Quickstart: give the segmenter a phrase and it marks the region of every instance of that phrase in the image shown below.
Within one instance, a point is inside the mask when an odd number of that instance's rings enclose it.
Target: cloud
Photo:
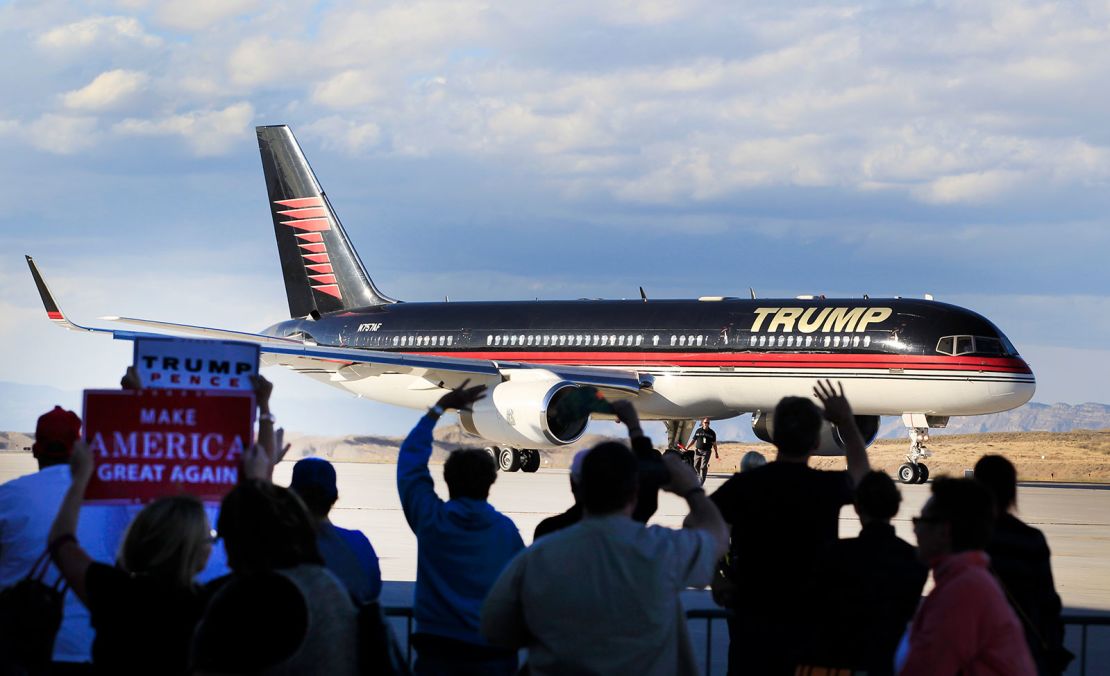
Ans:
[[[118,69],[101,73],[92,82],[80,89],[68,92],[63,95],[63,101],[67,108],[96,111],[110,109],[125,103],[146,86],[149,80],[148,76],[142,72]]]
[[[207,111],[196,111],[153,120],[128,118],[115,125],[113,129],[117,134],[140,136],[179,136],[200,156],[222,155],[250,133],[250,125],[254,118],[254,107],[248,102],[239,102],[221,110]]]
[[[159,23],[171,28],[186,31],[199,31],[225,21],[251,13],[264,4],[259,0],[169,0],[159,3],[155,15]]]
[[[944,204],[967,202],[974,203],[987,202],[1004,195],[1021,185],[1023,175],[1019,172],[1004,170],[990,170],[949,176],[942,176],[914,190],[914,194],[925,202]]]
[[[378,82],[378,74],[364,70],[346,70],[315,86],[311,97],[313,102],[332,108],[351,108],[364,105],[379,99],[385,94]]]
[[[231,81],[242,86],[254,87],[275,82],[299,83],[312,62],[314,49],[306,42],[289,39],[275,39],[268,36],[254,36],[243,40],[231,53],[228,59],[227,67]]]
[[[315,135],[325,140],[324,146],[328,149],[352,155],[357,155],[374,148],[380,143],[381,131],[379,126],[371,122],[356,124],[338,117],[337,116],[323,118],[306,126],[307,135]]]
[[[161,38],[145,31],[142,24],[137,18],[121,16],[96,16],[49,29],[41,33],[35,40],[40,47],[53,50],[78,50],[100,45],[136,45],[151,48],[160,46],[163,42]]]
[[[98,139],[98,123],[95,117],[47,113],[41,116],[29,124],[27,128],[29,143],[42,150],[59,155],[70,155],[96,146]]]

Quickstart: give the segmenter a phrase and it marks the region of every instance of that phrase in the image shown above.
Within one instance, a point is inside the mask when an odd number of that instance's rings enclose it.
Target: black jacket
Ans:
[[[1061,621],[1061,599],[1055,590],[1050,561],[1050,551],[1043,533],[1009,514],[1005,514],[996,521],[993,535],[987,550],[993,570],[1006,589],[1013,605],[1021,606],[1015,609],[1020,618],[1023,613],[1049,647],[1061,646],[1064,636],[1064,627]],[[1027,640],[1040,674],[1054,674],[1046,666],[1042,647],[1035,634],[1025,627]],[[1022,617],[1023,627],[1027,621]]]
[[[920,601],[928,570],[916,557],[915,548],[897,536],[893,527],[888,524],[873,523],[865,526],[858,538],[840,540],[827,548],[819,561],[820,579],[813,591],[814,606],[812,610],[811,648],[806,661],[816,665],[864,670],[873,675],[892,674],[895,649]]]

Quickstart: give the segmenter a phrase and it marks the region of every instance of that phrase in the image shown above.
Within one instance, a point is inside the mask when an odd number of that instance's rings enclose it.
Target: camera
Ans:
[[[659,488],[671,482],[670,471],[663,462],[662,455],[651,455],[653,456],[640,458],[638,469],[642,484],[650,485]],[[663,453],[665,454],[674,452],[669,450]]]

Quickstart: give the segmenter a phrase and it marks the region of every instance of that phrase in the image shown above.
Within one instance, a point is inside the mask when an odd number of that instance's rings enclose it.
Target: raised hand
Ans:
[[[273,460],[273,464],[275,465],[282,461],[286,454],[291,448],[291,444],[284,442],[284,428],[276,428],[274,432],[276,455]]]
[[[487,385],[467,386],[471,379],[466,379],[458,388],[452,389],[443,395],[436,404],[444,409],[454,409],[462,411],[470,411],[473,404],[486,396]]]
[[[273,384],[267,379],[260,374],[251,376],[252,387],[258,408],[264,413],[269,412],[269,402],[273,389]]]
[[[631,401],[622,399],[609,401],[619,421],[626,425],[629,430],[640,430],[640,424],[637,411]]]
[[[122,390],[138,390],[142,389],[141,380],[135,367],[133,365],[127,367],[125,374],[121,379],[120,383]]]
[[[850,405],[844,394],[843,384],[838,381],[837,386],[838,390],[833,388],[833,383],[829,380],[818,381],[814,389],[814,394],[824,407],[824,415],[827,420],[838,425],[854,423],[854,416]]]
[[[241,459],[243,479],[254,479],[266,481],[271,481],[273,466],[269,453],[260,444],[254,444],[244,451]]]

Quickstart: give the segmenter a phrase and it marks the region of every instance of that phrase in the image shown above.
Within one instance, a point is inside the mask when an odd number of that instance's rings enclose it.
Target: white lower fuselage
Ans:
[[[980,415],[1012,409],[1029,401],[1035,390],[1035,379],[1021,360],[1005,358],[955,357],[848,357],[844,355],[773,355],[746,353],[714,354],[714,366],[621,363],[608,366],[625,370],[633,369],[652,378],[652,385],[634,398],[643,419],[690,419],[704,417],[723,419],[754,411],[770,411],[784,396],[812,396],[816,381],[826,379],[842,382],[856,415],[897,415],[919,413],[938,417]],[[362,397],[413,409],[423,409],[433,405],[443,392],[436,382],[414,375],[388,374],[348,381],[337,375],[309,374]],[[560,363],[581,364],[582,360],[566,359]]]

